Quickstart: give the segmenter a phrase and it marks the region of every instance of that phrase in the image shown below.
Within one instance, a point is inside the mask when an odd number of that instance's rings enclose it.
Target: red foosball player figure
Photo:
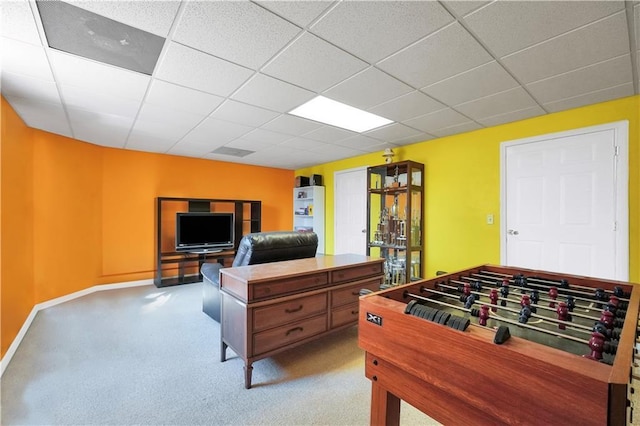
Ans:
[[[487,320],[489,317],[489,306],[486,305],[482,305],[480,309],[479,316],[479,324],[482,326],[486,326],[487,322]]]
[[[599,361],[603,358],[602,354],[604,350],[605,340],[605,336],[597,332],[593,332],[588,342],[588,345],[591,350],[590,354],[586,355],[583,355],[583,357]]]
[[[558,320],[565,321],[569,320],[568,319],[568,305],[564,302],[559,302],[558,306],[556,311],[558,316]],[[566,329],[566,325],[561,323],[557,325],[559,329],[564,330]]]
[[[495,289],[491,289],[489,296],[489,298],[491,302],[492,305],[497,305],[497,302],[499,298],[498,294],[498,290],[494,288]],[[497,307],[494,306],[490,308],[492,312],[497,312]]]
[[[550,299],[555,300],[557,299],[558,295],[558,289],[555,287],[551,287],[549,290],[548,294]],[[549,303],[549,307],[554,308],[556,307],[555,301],[554,303],[553,301]]]

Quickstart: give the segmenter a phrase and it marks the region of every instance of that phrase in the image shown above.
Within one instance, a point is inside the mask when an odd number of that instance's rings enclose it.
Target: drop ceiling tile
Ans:
[[[61,104],[36,101],[29,99],[7,96],[5,98],[27,126],[57,134],[69,137],[73,137],[65,112]]]
[[[471,118],[475,120],[522,109],[535,106],[536,102],[525,90],[519,87],[455,106],[455,109]]]
[[[43,80],[9,72],[3,71],[1,75],[1,81],[0,85],[3,95],[30,99],[37,101],[53,103],[61,103],[60,98],[56,84],[52,81]]]
[[[179,0],[145,1],[84,1],[66,0],[66,2],[76,6],[108,18],[145,31],[153,33],[162,37],[167,36],[177,13],[181,2]]]
[[[629,44],[626,16],[624,11],[615,14],[607,18],[508,56],[502,59],[503,64],[523,83],[528,83],[573,70],[627,53]]]
[[[225,144],[253,130],[252,127],[212,118],[207,118],[199,125],[185,136],[181,142],[188,144],[192,143],[210,146],[217,147]]]
[[[379,147],[381,143],[380,139],[376,139],[365,135],[360,134],[355,136],[354,136],[335,142],[335,145],[337,145],[345,147],[362,151],[371,152],[370,150],[374,147]]]
[[[163,139],[154,135],[150,135],[136,132],[131,134],[125,146],[125,149],[161,153],[168,153],[175,144],[174,140]]]
[[[150,81],[150,77],[142,74],[99,63],[61,52],[50,50],[49,55],[58,83],[63,86],[71,86],[83,88],[89,91],[111,96],[135,100],[142,100]]]
[[[304,134],[303,136],[306,138],[329,143],[335,142],[355,135],[358,133],[347,130],[335,127],[328,125],[323,125],[323,126],[310,132]]]
[[[44,48],[20,41],[2,37],[0,40],[0,46],[2,53],[2,72],[8,72],[49,81],[54,81],[46,54]]]
[[[470,121],[467,117],[450,108],[441,110],[418,117],[404,121],[404,124],[431,134],[435,134],[434,131],[440,129],[467,123]]]
[[[547,112],[537,105],[532,107],[526,108],[521,110],[513,111],[485,118],[480,119],[476,120],[483,125],[489,127],[512,122],[522,120],[533,117],[543,115]]]
[[[249,141],[258,142],[273,145],[278,144],[287,140],[291,138],[291,135],[260,129],[255,129],[247,133],[242,136],[242,139]]]
[[[432,1],[420,2],[413,1],[373,2],[348,1],[340,3],[316,23],[312,26],[311,31],[326,40],[348,51],[370,63],[374,63],[403,48],[453,21],[453,17],[437,2]],[[376,31],[371,30],[376,27]]]
[[[492,58],[474,38],[457,22],[444,28],[424,39],[380,62],[377,66],[390,74],[415,87],[423,87],[489,62]]]
[[[259,151],[265,149],[270,149],[276,144],[267,143],[263,141],[258,141],[256,140],[252,141],[242,138],[238,138],[224,145],[225,147],[238,149],[252,151]]]
[[[268,122],[278,116],[279,113],[243,103],[231,100],[226,100],[210,117],[242,124],[249,126],[258,127]]]
[[[367,67],[366,63],[311,34],[305,33],[282,52],[271,62],[262,69],[263,73],[287,81],[304,88],[317,92],[321,92]]]
[[[100,114],[93,111],[88,111],[67,107],[70,122],[76,139],[104,146],[116,148],[123,148],[132,125],[134,119],[129,117],[124,117],[105,114]]]
[[[527,85],[528,90],[540,103],[548,103],[619,85],[627,83],[632,81],[630,57],[628,54],[620,57],[609,60],[593,65],[533,83]]]
[[[435,136],[439,137],[443,137],[463,133],[468,132],[482,128],[482,126],[475,122],[471,121],[446,128],[436,130],[432,132]]]
[[[283,114],[261,127],[262,129],[298,136],[319,128],[323,125],[320,123],[287,114]]]
[[[402,146],[431,140],[435,138],[433,135],[426,133],[419,133],[419,134],[412,136],[395,140],[393,142],[394,145]]]
[[[640,49],[640,3],[639,3],[634,6],[634,21],[636,45],[637,48]]]
[[[468,15],[464,19],[470,30],[474,32],[493,53],[500,57],[551,38],[624,9],[624,2],[620,1],[496,1]]]
[[[265,9],[251,2],[223,1],[191,1],[186,3],[183,13],[174,35],[173,40],[206,52],[218,57],[253,69],[257,69],[270,59],[300,32],[299,28]]]
[[[312,154],[307,158],[315,160],[316,165],[318,161],[325,162],[329,162],[357,156],[362,155],[362,151],[357,150],[345,147],[334,145],[330,145],[326,147],[317,146],[310,150]]]
[[[171,42],[166,54],[157,67],[154,77],[173,83],[204,91],[215,95],[228,96],[244,83],[254,72],[249,69],[229,62],[176,43]]]
[[[404,139],[408,137],[416,136],[421,133],[420,131],[402,124],[398,123],[394,123],[383,127],[366,132],[365,135],[385,142],[389,142],[394,143],[394,141]]]
[[[108,114],[134,118],[140,109],[141,101],[118,97],[96,92],[89,92],[84,88],[68,85],[60,85],[60,89],[65,105],[72,108],[94,111],[100,114]]]
[[[493,61],[463,73],[421,89],[422,91],[444,103],[450,105],[456,105],[506,90],[518,86],[518,83],[506,72],[502,66],[495,61]]]
[[[287,112],[315,97],[315,93],[262,74],[255,74],[243,87],[233,94],[232,99],[280,112]]]
[[[188,141],[183,140],[170,147],[167,152],[168,154],[179,155],[183,155],[197,157],[203,157],[210,153],[214,150],[225,144],[223,143],[215,141],[212,139],[205,142],[199,143]]]
[[[351,77],[323,93],[327,97],[361,109],[366,109],[390,100],[414,90],[414,89],[383,72],[375,68],[371,67]]]
[[[204,115],[190,113],[175,109],[169,106],[163,106],[145,103],[142,107],[136,121],[136,128],[139,122],[147,123],[150,125],[156,124],[159,132],[169,138],[179,138],[183,136],[190,130],[202,122],[205,117]]]
[[[555,112],[578,107],[607,101],[624,97],[631,96],[634,94],[633,83],[629,82],[621,85],[608,88],[581,95],[544,104],[544,107],[551,112]]]
[[[467,1],[455,0],[441,0],[442,3],[456,14],[459,16],[463,16],[488,4],[492,1],[487,1],[471,0]]]
[[[163,141],[175,143],[183,137],[190,129],[190,127],[176,125],[170,122],[160,122],[137,119],[132,129],[127,145],[127,147],[130,147],[130,143],[136,142],[140,142],[149,138],[154,138]]]
[[[392,120],[399,121],[404,121],[408,119],[446,108],[443,104],[418,91],[415,91],[369,109],[368,111]]]
[[[315,140],[305,138],[301,137],[294,137],[283,142],[279,145],[298,149],[309,150],[316,148],[319,146],[328,146],[328,144]]]
[[[382,142],[377,145],[367,146],[369,147],[362,147],[358,149],[361,151],[371,153],[378,152],[382,155],[383,151],[387,148],[396,148],[399,144],[395,143],[395,141],[392,145],[391,143]],[[382,159],[381,162],[383,161]]]
[[[0,2],[0,35],[6,37],[39,46],[42,46],[33,12],[31,11],[30,3],[24,0],[17,1],[4,1]]]
[[[169,83],[157,79],[153,79],[148,93],[145,99],[147,103],[159,105],[170,105],[172,108],[191,113],[203,115],[208,115],[225,100],[223,97]]]
[[[266,0],[268,1],[255,1],[260,5],[270,10],[276,14],[288,20],[301,27],[306,27],[317,18],[330,6],[335,2],[331,1],[326,1],[322,0],[316,1],[307,1],[299,2]]]

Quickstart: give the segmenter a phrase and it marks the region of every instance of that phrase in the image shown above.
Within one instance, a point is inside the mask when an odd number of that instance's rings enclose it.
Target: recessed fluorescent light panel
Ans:
[[[318,96],[302,105],[289,112],[290,114],[316,121],[338,127],[357,132],[363,132],[392,123],[392,121],[379,116],[327,98],[322,96]]]

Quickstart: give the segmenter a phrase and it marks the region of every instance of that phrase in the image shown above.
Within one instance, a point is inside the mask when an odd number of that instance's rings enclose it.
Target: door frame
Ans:
[[[507,215],[506,178],[506,157],[507,149],[512,146],[541,142],[561,138],[608,130],[614,130],[614,143],[616,147],[615,176],[614,190],[616,203],[615,208],[615,221],[613,225],[616,231],[615,280],[628,281],[629,277],[629,201],[628,182],[629,178],[628,135],[629,122],[624,120],[604,124],[574,129],[504,142],[500,144],[500,256],[501,264],[506,265],[507,253],[507,226],[506,219]]]
[[[366,166],[362,166],[336,171],[334,171],[334,192],[333,190],[334,198],[334,204],[333,237],[333,253],[336,254],[336,248],[338,235],[337,230],[337,220],[338,216],[336,211],[337,205],[338,194],[337,181],[338,181],[337,176],[341,174],[356,172],[361,171],[365,174],[365,184],[361,190],[366,191],[366,175],[368,166],[364,165]],[[367,218],[366,207],[366,200],[365,202],[365,208],[363,214],[365,221],[365,227],[366,225]],[[366,238],[365,243],[366,245]]]

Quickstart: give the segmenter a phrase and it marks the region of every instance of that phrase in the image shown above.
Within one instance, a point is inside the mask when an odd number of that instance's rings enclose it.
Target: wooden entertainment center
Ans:
[[[155,271],[154,284],[158,287],[192,283],[202,281],[202,277],[199,272],[201,264],[211,259],[227,265],[233,260],[236,250],[243,235],[249,233],[261,231],[261,201],[253,200],[206,199],[199,198],[158,197],[156,201],[156,212]],[[202,250],[178,252],[175,248],[176,214],[180,212],[217,212],[234,213],[234,249],[220,252]]]
[[[228,346],[245,361],[245,388],[250,389],[253,362],[357,324],[359,293],[361,289],[378,290],[383,280],[383,259],[351,254],[344,255],[326,256],[222,269],[220,277],[221,307],[221,362],[226,361],[226,350]]]

